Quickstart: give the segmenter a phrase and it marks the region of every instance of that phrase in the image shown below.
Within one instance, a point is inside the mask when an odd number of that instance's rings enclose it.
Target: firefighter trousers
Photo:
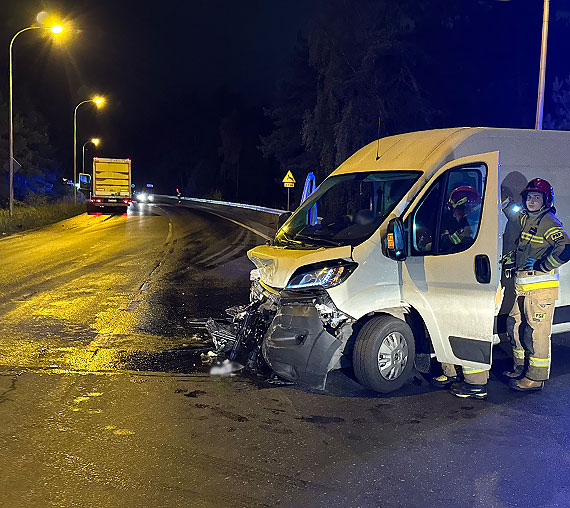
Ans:
[[[543,381],[549,379],[551,356],[551,331],[557,291],[550,288],[529,291],[523,294],[517,294],[511,311],[507,320],[507,330],[513,349],[514,369],[524,367],[526,358],[528,357],[528,368],[526,378],[536,381]]]
[[[489,376],[489,370],[483,369],[474,368],[463,366],[461,368],[464,376],[465,382],[469,384],[484,385],[487,383]],[[456,366],[452,364],[446,363],[441,364],[444,375],[448,377],[453,377],[457,376],[458,371]]]

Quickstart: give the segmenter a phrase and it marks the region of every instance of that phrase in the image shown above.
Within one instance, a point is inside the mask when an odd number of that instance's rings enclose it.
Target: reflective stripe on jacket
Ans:
[[[516,265],[519,269],[525,266],[529,258],[535,259],[534,271],[546,273],[556,270],[570,259],[570,238],[551,209],[535,212],[521,211],[520,216],[521,232],[517,243],[516,254]]]

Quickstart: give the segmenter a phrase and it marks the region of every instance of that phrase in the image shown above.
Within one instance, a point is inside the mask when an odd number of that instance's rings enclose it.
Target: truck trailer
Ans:
[[[93,163],[92,194],[90,200],[90,208],[101,211],[108,210],[119,212],[126,212],[132,201],[131,188],[131,159],[124,159],[104,158],[94,157]]]
[[[514,301],[513,278],[507,278],[502,269],[503,244],[508,234],[504,202],[522,206],[521,192],[531,178],[546,178],[554,187],[557,216],[567,227],[570,222],[570,132],[483,128],[451,128],[391,136],[370,143],[344,161],[282,225],[270,242],[247,252],[254,265],[250,303],[230,310],[231,322],[225,326],[210,322],[208,328],[216,344],[241,363],[264,362],[279,376],[323,390],[329,371],[351,365],[360,383],[382,393],[398,389],[411,378],[414,366],[425,373],[433,357],[442,362],[487,370],[492,365],[493,347],[504,335],[505,319]],[[469,241],[444,242],[450,193],[463,185],[476,190],[482,201]],[[570,330],[570,263],[560,267],[560,295],[555,307],[553,333]]]

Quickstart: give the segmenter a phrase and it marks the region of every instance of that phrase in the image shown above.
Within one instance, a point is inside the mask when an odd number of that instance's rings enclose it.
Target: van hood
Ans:
[[[249,258],[254,264],[259,271],[261,281],[269,286],[280,289],[285,287],[293,274],[299,267],[319,262],[336,259],[351,259],[351,245],[336,247],[323,247],[312,250],[300,250],[282,247],[265,245],[261,245],[250,250],[247,254]]]

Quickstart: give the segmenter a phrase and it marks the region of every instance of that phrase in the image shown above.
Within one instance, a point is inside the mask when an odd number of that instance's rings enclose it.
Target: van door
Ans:
[[[455,160],[443,166],[412,204],[403,218],[409,233],[410,254],[402,264],[402,299],[422,315],[432,340],[437,358],[441,361],[475,367],[483,367],[491,364],[491,356],[497,291],[500,279],[499,253],[500,235],[498,230],[499,196],[499,152],[491,152]]]

